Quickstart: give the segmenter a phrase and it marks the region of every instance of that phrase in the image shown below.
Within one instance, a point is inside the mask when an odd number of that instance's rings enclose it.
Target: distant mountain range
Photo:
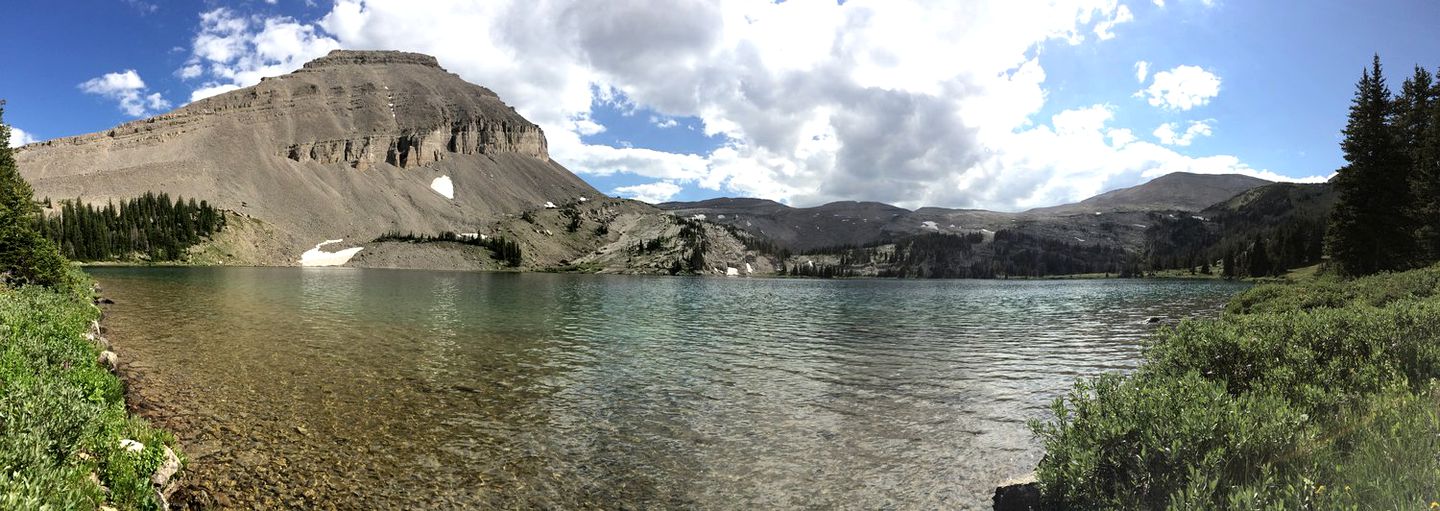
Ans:
[[[1137,232],[1097,231],[1102,224],[1116,224],[1119,231],[1128,231],[1147,224],[1146,213],[1157,211],[1196,211],[1272,182],[1243,175],[1209,175],[1176,172],[1137,186],[1110,191],[1076,203],[1014,213],[929,207],[913,211],[882,203],[844,201],[806,208],[793,208],[770,200],[721,198],[694,202],[663,202],[658,207],[686,217],[700,216],[708,221],[731,225],[770,239],[792,250],[811,251],[830,247],[859,246],[923,233],[960,233],[1025,227],[1045,233],[1061,235],[1062,239],[1107,240],[1136,248],[1141,240]]]

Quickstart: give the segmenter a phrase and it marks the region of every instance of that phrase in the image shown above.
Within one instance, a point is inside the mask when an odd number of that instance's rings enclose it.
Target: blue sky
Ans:
[[[654,201],[730,196],[766,197],[802,206],[837,200],[879,200],[910,207],[929,205],[1015,210],[1069,201],[1173,171],[1242,172],[1274,179],[1322,179],[1342,164],[1337,143],[1353,86],[1373,53],[1381,54],[1394,88],[1414,65],[1440,67],[1440,3],[1419,0],[1279,2],[1224,0],[1105,0],[926,2],[699,0],[615,1],[600,8],[582,1],[431,3],[391,0],[182,2],[104,1],[65,3],[20,0],[7,6],[0,43],[0,97],[8,100],[5,121],[37,140],[91,132],[186,104],[198,95],[252,84],[261,76],[284,73],[333,48],[398,49],[435,54],[449,70],[491,89],[548,132],[554,157],[602,191]]]

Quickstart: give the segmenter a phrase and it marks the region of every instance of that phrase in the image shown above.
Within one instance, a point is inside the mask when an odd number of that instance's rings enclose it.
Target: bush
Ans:
[[[1068,396],[1054,403],[1054,420],[1031,424],[1047,452],[1036,472],[1045,498],[1060,508],[1187,509],[1298,509],[1423,508],[1440,497],[1440,343],[1440,270],[1435,268],[1354,280],[1259,286],[1236,298],[1221,318],[1188,322],[1155,335],[1140,367],[1133,375],[1107,375],[1078,383]]]

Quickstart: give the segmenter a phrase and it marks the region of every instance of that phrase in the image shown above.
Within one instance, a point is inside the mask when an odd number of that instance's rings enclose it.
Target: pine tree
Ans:
[[[1388,114],[1391,108],[1390,94],[1383,77],[1380,61],[1376,54],[1371,70],[1365,71],[1357,87],[1341,145],[1347,162],[1332,180],[1338,195],[1327,233],[1326,249],[1339,272],[1346,275],[1365,275],[1380,271],[1401,269],[1407,265],[1413,252],[1413,244],[1407,211],[1409,184],[1407,177],[1408,163],[1394,135]]]
[[[1412,212],[1417,229],[1416,236],[1422,264],[1440,261],[1440,84],[1421,68],[1417,68],[1416,76],[1412,78],[1414,91],[1405,95],[1413,100],[1404,113],[1404,124],[1407,128],[1406,141],[1411,147],[1411,183],[1414,201]],[[1422,91],[1428,83],[1428,94]]]
[[[54,245],[44,238],[35,227],[40,210],[34,199],[30,185],[21,177],[10,145],[10,129],[3,120],[5,102],[0,100],[0,271],[12,282],[46,285],[55,285],[63,283],[66,263]]]
[[[1271,264],[1266,245],[1263,238],[1257,237],[1254,241],[1248,259],[1248,274],[1252,277],[1260,277],[1270,275],[1272,270]]]

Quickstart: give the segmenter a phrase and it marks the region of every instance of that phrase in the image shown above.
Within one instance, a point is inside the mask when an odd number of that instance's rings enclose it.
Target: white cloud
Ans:
[[[172,105],[158,93],[148,93],[148,88],[136,71],[132,69],[107,74],[91,79],[79,84],[79,88],[85,93],[98,95],[118,102],[121,110],[130,116],[139,117],[167,109]]]
[[[1157,7],[1163,8],[1167,5],[1166,4],[1165,0],[1153,0],[1154,5],[1158,6]]]
[[[275,76],[293,71],[305,63],[340,47],[339,43],[332,38],[320,34],[314,25],[300,23],[288,17],[275,17],[267,18],[242,15],[224,7],[202,13],[200,17],[200,30],[192,42],[190,60],[176,73],[183,79],[192,80],[204,77],[204,82],[192,91],[190,102],[259,83],[262,77]]]
[[[672,182],[666,181],[659,181],[650,183],[614,188],[613,193],[625,197],[653,204],[668,201],[681,191],[682,187]]]
[[[1097,23],[1094,28],[1094,32],[1099,39],[1104,40],[1114,39],[1115,35],[1112,30],[1116,26],[1120,24],[1132,21],[1134,18],[1132,13],[1128,7],[1122,4],[1115,9],[1115,14],[1111,19]]]
[[[1172,110],[1187,110],[1204,105],[1219,94],[1221,83],[1220,77],[1202,68],[1195,66],[1182,65],[1167,71],[1155,72],[1150,87],[1138,92],[1136,96],[1147,97],[1150,105]]]
[[[1119,0],[1056,0],[779,2],[764,0],[616,0],[600,10],[581,0],[414,3],[402,0],[337,0],[326,15],[313,22],[239,15],[223,8],[203,14],[188,64],[206,68],[195,86],[194,98],[257,83],[260,77],[285,73],[334,48],[406,50],[430,54],[462,78],[488,87],[546,131],[552,158],[580,174],[641,176],[680,188],[693,187],[808,205],[843,199],[879,200],[906,206],[929,205],[1015,209],[1046,201],[1077,200],[1106,185],[1128,186],[1155,168],[1250,169],[1233,157],[1191,158],[1137,138],[1128,128],[1109,125],[1113,107],[1087,108],[1048,120],[1035,118],[1048,104],[1041,47],[1115,38],[1114,27],[1135,17]],[[698,130],[725,142],[704,154],[680,154],[643,148],[586,144],[582,138],[606,129],[590,116],[596,104],[619,105],[623,110],[654,112],[657,121],[694,116]],[[1178,85],[1161,85],[1156,95],[1172,108],[1193,108],[1215,96],[1181,79]],[[1076,166],[1039,141],[1054,142],[1092,158],[1087,165]]]
[[[1143,60],[1135,62],[1135,70],[1137,82],[1144,84],[1143,83],[1147,80],[1149,69],[1149,62]]]
[[[651,116],[649,120],[652,125],[662,129],[670,128],[678,126],[678,121],[672,118],[660,118],[656,116]]]
[[[1017,133],[1009,140],[1000,157],[986,164],[986,173],[1005,173],[1011,176],[1008,185],[1014,188],[997,187],[995,192],[1001,196],[1012,194],[1019,196],[1014,205],[1025,208],[1048,206],[1094,195],[1109,189],[1131,185],[1166,174],[1179,171],[1210,174],[1243,174],[1274,181],[1324,182],[1326,176],[1313,176],[1297,179],[1249,166],[1233,156],[1190,157],[1158,144],[1138,140],[1127,130],[1110,127],[1115,108],[1108,105],[1096,105],[1064,111],[1052,117],[1050,124]]]
[[[14,148],[40,141],[30,134],[14,126],[9,126],[10,134],[9,147]]]
[[[1191,121],[1188,127],[1181,131],[1176,123],[1163,123],[1152,133],[1163,145],[1188,146],[1197,138],[1212,135],[1213,131],[1209,121]]]
[[[176,75],[182,79],[187,80],[197,78],[203,74],[203,67],[198,64],[192,64],[184,67],[177,71]]]

